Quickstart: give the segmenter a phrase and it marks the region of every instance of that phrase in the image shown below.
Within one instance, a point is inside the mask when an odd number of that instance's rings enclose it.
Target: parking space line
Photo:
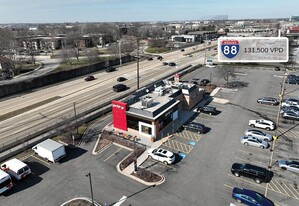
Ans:
[[[277,190],[281,193],[282,193],[280,190],[273,181],[273,180],[268,184],[274,185]],[[274,189],[274,191],[275,191],[275,190]]]
[[[232,189],[233,189],[233,187],[228,185],[224,184],[224,186],[229,188]]]
[[[273,190],[273,188],[270,183],[267,183],[270,190]]]
[[[292,193],[294,197],[298,199],[298,197],[291,191],[293,190],[289,190],[291,189],[282,181],[282,184],[284,184],[285,188]]]
[[[274,179],[274,180],[271,181],[276,181],[280,188],[284,191],[287,196],[291,197],[287,192],[278,181]]]
[[[119,148],[118,150],[105,159],[104,162],[105,162],[110,158],[113,156],[123,148]]]
[[[249,161],[244,159],[243,159],[239,157],[234,157],[237,159],[241,160],[245,162]]]
[[[250,183],[251,184],[265,189],[266,187],[262,185],[255,183],[246,179],[243,179],[241,175],[241,177],[235,177],[235,176],[231,174],[227,174],[230,176],[235,178],[234,179],[240,180],[246,182],[246,183]]]
[[[299,195],[299,192],[290,184],[289,184],[291,187],[295,192],[295,193]],[[299,199],[299,198],[298,197],[298,199]]]
[[[269,160],[269,156],[267,156],[259,155],[255,153],[254,156],[256,156],[262,158],[267,158],[265,159]],[[245,153],[249,152],[248,151],[238,150],[239,151]],[[269,153],[269,155],[270,155],[270,154]]]
[[[158,164],[169,168],[174,170],[178,170],[176,168],[169,165],[163,163],[157,160],[153,159],[150,160],[153,161]]]
[[[18,159],[22,161],[32,156],[32,154],[27,154],[27,155],[21,157]]]
[[[176,133],[177,136],[190,140],[196,141],[198,142],[201,138],[201,136],[196,133],[189,132],[184,130],[184,131],[180,133]]]
[[[194,148],[193,147],[184,143],[179,142],[174,140],[169,140],[163,144],[164,146],[174,149],[178,151],[181,151],[187,154],[191,152],[190,151]]]
[[[50,166],[51,164],[41,159],[36,157],[33,155],[30,156],[32,157]]]

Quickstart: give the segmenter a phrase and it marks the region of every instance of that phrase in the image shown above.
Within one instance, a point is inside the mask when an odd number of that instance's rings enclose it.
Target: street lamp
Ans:
[[[179,44],[176,44],[173,46],[177,48],[176,63],[176,68],[178,68],[178,52]]]
[[[120,68],[122,66],[122,62],[121,53],[121,40],[118,41],[119,50],[119,54]]]
[[[93,192],[92,186],[91,175],[89,172],[86,176],[87,177],[89,177],[90,187],[91,193],[92,205],[94,205]]]

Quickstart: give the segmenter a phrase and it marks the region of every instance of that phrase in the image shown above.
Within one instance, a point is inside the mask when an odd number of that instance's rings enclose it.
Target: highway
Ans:
[[[86,83],[83,78],[79,78],[34,91],[30,93],[24,93],[11,98],[2,99],[0,103],[0,116],[23,109],[24,113],[2,120],[0,130],[1,134],[0,141],[0,148],[8,144],[26,137],[30,134],[53,125],[61,121],[74,116],[74,104],[75,102],[77,114],[78,114],[103,103],[109,102],[123,94],[128,94],[137,89],[136,84],[137,79],[136,70],[136,64],[131,64],[127,65],[123,65],[114,72],[109,73],[102,71],[93,74],[97,79]],[[162,62],[155,59],[151,61],[140,61],[140,88],[150,83],[165,77],[177,71],[180,71],[184,66],[202,64],[204,60],[204,51],[197,52],[191,57],[185,54],[194,51],[192,47],[185,49],[185,53],[178,50],[163,55],[163,61],[171,62],[177,62],[178,67],[162,66]],[[120,93],[112,92],[112,86],[118,83],[116,79],[121,76],[125,77],[129,79],[124,82],[130,89]],[[202,49],[204,45],[200,45],[197,49]],[[217,42],[213,42],[212,45],[216,45]],[[32,107],[29,109],[25,108]]]

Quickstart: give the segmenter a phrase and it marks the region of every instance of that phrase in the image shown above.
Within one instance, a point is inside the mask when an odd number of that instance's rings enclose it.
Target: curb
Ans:
[[[79,198],[74,198],[70,200],[69,200],[66,202],[65,202],[59,206],[64,206],[71,202],[71,201],[78,200],[85,200],[91,203],[92,203],[92,200],[90,198],[84,197],[77,197]],[[94,205],[97,206],[101,206],[101,205],[94,200]]]
[[[157,174],[153,172],[155,174],[161,177],[161,180],[158,182],[147,182],[143,180],[132,175],[125,172],[123,172],[125,169],[123,171],[120,170],[119,165],[120,165],[122,161],[121,161],[117,164],[116,168],[119,173],[128,177],[145,185],[149,186],[158,185],[162,184],[165,180],[165,177],[162,175]],[[131,153],[127,156],[125,157],[127,158]],[[130,166],[131,165],[127,166],[130,167]]]

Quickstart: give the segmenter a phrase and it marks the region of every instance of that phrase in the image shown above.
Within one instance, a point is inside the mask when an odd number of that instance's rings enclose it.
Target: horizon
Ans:
[[[288,5],[279,0],[273,0],[270,4],[266,2],[261,2],[257,0],[248,1],[240,0],[232,0],[228,3],[220,0],[191,0],[186,3],[176,0],[165,0],[161,1],[155,0],[149,1],[129,0],[53,0],[50,2],[45,2],[37,0],[31,0],[28,5],[28,1],[14,0],[1,0],[2,4],[0,11],[2,15],[0,20],[0,24],[32,24],[71,23],[80,22],[84,23],[91,22],[105,22],[109,23],[124,22],[171,22],[194,21],[214,20],[213,17],[220,16],[228,16],[228,20],[263,19],[286,19],[298,12],[299,2],[295,0],[289,0]]]

